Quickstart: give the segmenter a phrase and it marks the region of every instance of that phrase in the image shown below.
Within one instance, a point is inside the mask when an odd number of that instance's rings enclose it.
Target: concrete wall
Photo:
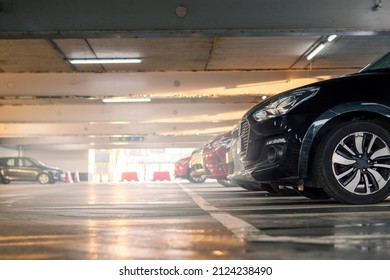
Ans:
[[[77,170],[81,173],[88,173],[88,151],[55,151],[33,150],[23,150],[23,156],[32,157],[37,159],[41,161],[49,166],[57,167],[61,169],[66,172],[67,171],[74,172]]]
[[[18,150],[14,149],[7,148],[1,147],[0,148],[0,157],[14,156],[18,156]]]

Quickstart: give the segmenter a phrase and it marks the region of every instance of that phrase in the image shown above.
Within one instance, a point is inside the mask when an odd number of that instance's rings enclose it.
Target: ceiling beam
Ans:
[[[242,71],[176,72],[123,73],[0,73],[0,97],[9,96],[100,96],[136,96],[143,95],[185,98],[204,96],[229,96],[253,94],[258,95],[270,95],[303,85],[358,71],[354,69],[342,69],[340,70],[314,70],[300,71],[296,70],[274,71]],[[4,104],[1,99],[0,104]]]
[[[146,136],[150,135],[165,136],[177,136],[196,135],[202,133],[208,134],[222,132],[230,130],[238,123],[238,120],[231,120],[229,121],[201,122],[183,123],[140,123],[118,124],[107,124],[63,123],[30,123],[27,125],[24,123],[0,123],[0,138],[19,137],[70,136],[87,136],[92,139],[101,136],[105,136],[109,137],[114,136]]]
[[[186,1],[174,0],[139,0],[127,1],[115,0],[111,1],[101,0],[68,1],[58,0],[16,0],[12,1],[0,0],[0,38],[75,38],[119,36],[128,37],[166,37],[189,36],[222,36],[285,35],[320,34],[340,33],[347,34],[370,34],[374,32],[390,32],[390,4],[388,0],[375,1],[359,0],[333,0],[325,1],[321,0],[301,1],[281,0],[277,1],[261,0],[248,0],[244,1],[228,0],[190,0]]]
[[[117,123],[141,123],[145,124],[150,123],[158,124],[167,123],[195,123],[219,121],[226,121],[239,120],[246,111],[254,105],[254,103],[221,104],[207,103],[175,104],[132,103],[130,104],[71,105],[40,105],[0,106],[0,123],[85,123],[93,125],[100,123],[116,124]]]
[[[89,136],[47,136],[43,137],[5,138],[0,138],[0,146],[7,147],[14,149],[18,149],[19,146],[24,149],[57,150],[81,150],[92,149],[115,148],[197,148],[202,146],[211,139],[210,135],[173,136],[160,136],[152,135],[144,138],[144,141],[122,142],[123,143],[110,141],[110,137],[106,136],[91,137]]]

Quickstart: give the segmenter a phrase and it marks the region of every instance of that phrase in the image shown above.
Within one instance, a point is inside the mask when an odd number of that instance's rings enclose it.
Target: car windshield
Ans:
[[[364,72],[375,71],[385,69],[390,69],[390,52],[388,52],[388,53],[372,63],[368,65],[359,72]]]
[[[30,158],[30,159],[35,165],[44,167],[46,165],[38,160]]]

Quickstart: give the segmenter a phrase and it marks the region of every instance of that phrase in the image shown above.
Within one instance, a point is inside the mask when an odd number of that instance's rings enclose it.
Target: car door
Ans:
[[[19,174],[21,180],[32,181],[36,180],[37,174],[38,174],[37,169],[34,163],[28,159],[22,158],[20,158],[19,160],[18,158]]]
[[[8,179],[12,180],[16,178],[17,178],[18,174],[17,171],[15,158],[9,158],[4,162],[3,171],[3,176]]]

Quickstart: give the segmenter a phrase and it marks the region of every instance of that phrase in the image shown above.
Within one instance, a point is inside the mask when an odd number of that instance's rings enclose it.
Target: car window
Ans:
[[[20,166],[27,167],[31,167],[35,165],[31,162],[31,161],[27,159],[22,159],[24,160],[20,160],[22,161],[22,165]]]
[[[11,167],[15,166],[15,160],[13,159],[8,159],[6,163],[6,165]]]
[[[386,54],[372,63],[368,65],[359,72],[364,72],[375,71],[385,69],[390,69],[390,52]]]
[[[36,166],[45,167],[45,164],[36,159],[29,159],[29,162],[30,160],[33,166],[35,165]]]

